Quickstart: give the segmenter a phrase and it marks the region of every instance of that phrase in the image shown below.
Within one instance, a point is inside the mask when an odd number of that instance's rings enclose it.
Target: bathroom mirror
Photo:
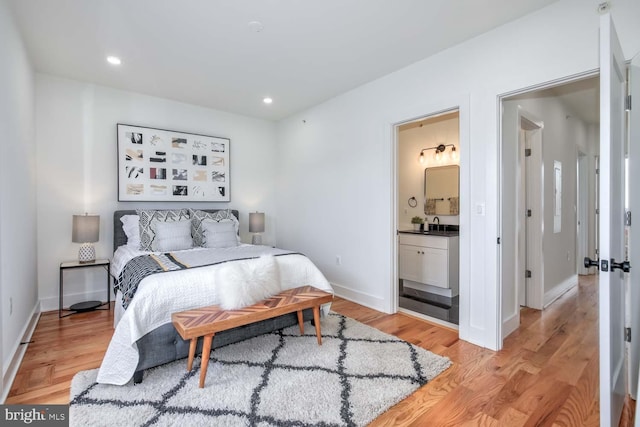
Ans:
[[[436,215],[440,216],[449,215],[459,215],[459,165],[447,165],[449,166],[432,167],[426,168],[424,174],[424,188],[425,198],[424,211],[425,215]]]

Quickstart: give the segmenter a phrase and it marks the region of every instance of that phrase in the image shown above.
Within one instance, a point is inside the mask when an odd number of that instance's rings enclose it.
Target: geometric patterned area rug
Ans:
[[[196,358],[191,372],[186,371],[186,358],[146,371],[142,384],[118,386],[95,383],[98,369],[76,373],[71,385],[70,426],[166,426],[171,425],[192,426],[365,426],[379,415],[451,366],[450,360],[339,314],[331,313],[321,319],[322,346],[318,346],[314,327],[305,322],[305,334],[301,336],[297,325],[213,350],[211,354],[205,387],[198,388],[200,359]]]

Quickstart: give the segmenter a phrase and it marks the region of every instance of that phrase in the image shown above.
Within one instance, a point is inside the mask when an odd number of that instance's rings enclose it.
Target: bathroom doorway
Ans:
[[[396,126],[397,155],[397,220],[398,310],[454,327],[459,324],[460,314],[459,270],[460,248],[459,241],[460,221],[460,114],[457,108],[402,123]]]

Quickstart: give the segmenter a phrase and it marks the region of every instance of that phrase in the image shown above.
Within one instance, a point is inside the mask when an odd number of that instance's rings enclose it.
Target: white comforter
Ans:
[[[216,294],[215,271],[221,265],[213,265],[204,267],[154,274],[142,280],[133,299],[117,324],[115,331],[100,368],[97,379],[98,382],[118,385],[126,384],[132,377],[138,363],[138,353],[136,341],[149,332],[166,323],[171,323],[171,313],[220,303]],[[310,285],[329,292],[334,292],[324,276],[310,260],[302,255],[292,254],[275,257],[279,266],[282,289],[289,289],[304,285]],[[124,246],[116,251],[112,265],[112,273],[117,277],[128,260],[143,253]],[[239,258],[255,254],[257,248],[252,245],[242,245],[228,250],[236,250]],[[251,260],[239,260],[232,262],[247,263]]]

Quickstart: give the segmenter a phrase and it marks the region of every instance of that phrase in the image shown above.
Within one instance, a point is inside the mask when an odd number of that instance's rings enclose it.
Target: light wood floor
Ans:
[[[425,322],[403,314],[387,315],[339,298],[332,305],[333,310],[449,358],[454,362],[452,367],[374,421],[373,426],[460,426],[465,425],[490,426],[599,426],[598,385],[597,287],[593,276],[581,277],[580,285],[563,296],[544,312],[523,308],[520,328],[507,338],[502,351],[493,352],[459,340],[457,332]],[[112,334],[112,311],[97,311],[58,319],[57,312],[44,313],[41,317],[6,403],[68,403],[70,382],[75,372],[99,367]],[[628,402],[620,426],[633,425],[634,403]]]

